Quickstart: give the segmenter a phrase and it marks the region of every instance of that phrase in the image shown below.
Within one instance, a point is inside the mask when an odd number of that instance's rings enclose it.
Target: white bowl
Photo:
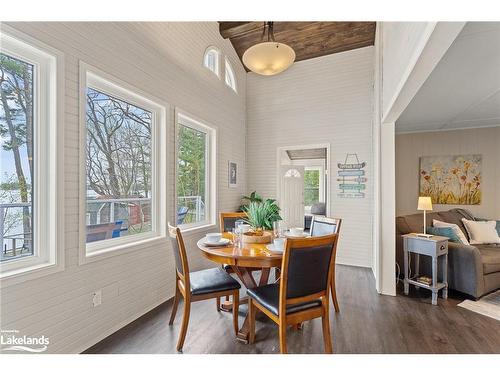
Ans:
[[[207,242],[213,243],[217,243],[220,242],[221,238],[222,238],[222,234],[220,233],[208,233],[207,235],[206,233],[206,238]]]
[[[290,234],[293,236],[299,236],[303,235],[304,229],[302,228],[290,228]]]

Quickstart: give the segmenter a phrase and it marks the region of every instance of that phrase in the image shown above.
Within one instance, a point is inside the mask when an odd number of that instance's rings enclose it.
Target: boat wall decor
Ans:
[[[344,198],[365,198],[366,180],[365,173],[366,162],[360,162],[357,153],[347,153],[343,163],[338,163],[338,174],[337,181],[339,182],[338,186],[340,190],[337,197]]]

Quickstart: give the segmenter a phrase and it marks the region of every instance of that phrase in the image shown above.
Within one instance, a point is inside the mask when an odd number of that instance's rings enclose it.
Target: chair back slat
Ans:
[[[236,222],[247,218],[247,216],[245,212],[228,212],[224,213],[220,213],[220,228],[221,232],[231,232],[234,227],[235,229],[236,223]]]
[[[337,233],[325,236],[302,239],[287,239],[286,246],[283,257],[282,266],[282,276],[280,288],[280,305],[286,306],[288,299],[295,299],[308,300],[307,296],[322,295],[328,296],[329,282],[332,272],[335,255],[338,236]]]

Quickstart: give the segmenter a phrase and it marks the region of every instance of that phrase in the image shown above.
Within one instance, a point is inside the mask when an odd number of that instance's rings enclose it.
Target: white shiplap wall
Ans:
[[[241,195],[246,192],[246,144],[245,139],[246,75],[230,42],[220,38],[217,22],[179,23],[45,23],[12,23],[8,25],[64,52],[65,74],[65,125],[64,129],[65,149],[65,270],[42,278],[2,288],[0,317],[1,329],[18,329],[22,335],[44,335],[50,338],[49,353],[76,353],[82,351],[173,295],[174,287],[173,259],[169,243],[83,265],[78,265],[78,195],[79,179],[78,141],[79,121],[78,117],[79,59],[167,102],[173,107],[177,106],[217,127],[218,133],[217,168],[218,210],[234,210],[238,205]],[[235,94],[223,82],[202,66],[203,53],[208,45],[215,45],[232,60],[237,79],[239,94]],[[168,124],[169,183],[167,187],[168,199],[168,218],[172,221],[174,214],[173,181],[174,131],[172,117]],[[185,236],[190,264],[194,270],[213,265],[202,259],[195,245],[204,232],[197,232]],[[239,162],[239,187],[228,189],[227,172],[227,160]],[[98,289],[103,290],[103,304],[96,308],[92,308],[91,293]]]
[[[331,167],[330,211],[332,216],[344,218],[337,259],[339,263],[369,267],[372,266],[373,175],[372,138],[373,57],[373,46],[299,62],[283,73],[272,77],[264,77],[250,73],[247,78],[247,114],[248,130],[247,151],[248,185],[249,191],[255,190],[267,197],[277,197],[277,147],[288,146],[323,143],[327,142],[331,144]],[[337,162],[344,161],[346,153],[358,153],[360,160],[367,162],[366,174],[368,179],[366,199],[341,199],[336,196],[338,191],[335,178]]]

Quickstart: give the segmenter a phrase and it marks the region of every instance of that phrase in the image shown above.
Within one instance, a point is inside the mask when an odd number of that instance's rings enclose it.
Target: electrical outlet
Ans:
[[[102,301],[102,291],[100,290],[96,290],[92,295],[92,299],[93,307],[97,307],[97,306],[101,305]]]

